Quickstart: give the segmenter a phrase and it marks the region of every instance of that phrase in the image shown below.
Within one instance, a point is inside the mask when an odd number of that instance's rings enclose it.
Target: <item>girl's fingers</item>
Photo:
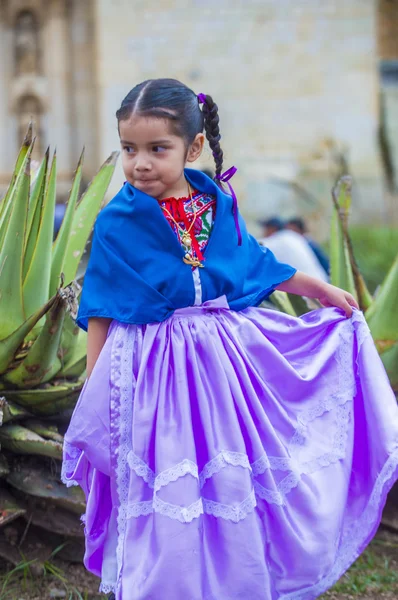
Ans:
[[[347,317],[351,317],[353,312],[352,307],[354,305],[350,305],[350,304],[346,299],[342,307],[345,312]]]
[[[348,303],[353,307],[357,309],[359,309],[359,306],[356,300],[353,296],[349,294],[347,298]]]

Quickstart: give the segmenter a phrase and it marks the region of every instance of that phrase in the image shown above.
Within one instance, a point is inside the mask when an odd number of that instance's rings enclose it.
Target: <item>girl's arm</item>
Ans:
[[[87,378],[89,378],[97,360],[105,343],[111,319],[101,318],[89,318],[88,327],[87,352]]]
[[[307,275],[301,272],[296,272],[290,279],[280,284],[276,289],[281,291],[318,299],[324,307],[338,307],[344,310],[348,318],[352,315],[352,307],[359,308],[355,298],[349,293],[335,286]]]

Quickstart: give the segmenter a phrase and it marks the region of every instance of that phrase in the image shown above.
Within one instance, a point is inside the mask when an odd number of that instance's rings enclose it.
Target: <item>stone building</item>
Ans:
[[[326,215],[330,204],[330,187],[338,171],[348,168],[355,180],[354,215],[355,220],[386,222],[398,219],[398,0],[176,0],[0,0],[0,187],[7,184],[24,130],[32,117],[39,137],[35,157],[39,159],[48,144],[57,147],[60,195],[65,195],[82,147],[86,147],[84,174],[87,181],[118,143],[114,114],[127,90],[143,79],[165,76],[180,78],[198,92],[210,93],[219,105],[226,167],[235,164],[238,168],[235,184],[243,214],[253,224],[256,217],[280,213],[286,216],[299,213],[315,218]],[[111,193],[121,184],[122,174],[119,166],[112,185]],[[209,151],[198,166],[211,166]]]

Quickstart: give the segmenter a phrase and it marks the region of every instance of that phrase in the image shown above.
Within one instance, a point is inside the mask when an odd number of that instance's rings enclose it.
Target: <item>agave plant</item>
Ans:
[[[398,253],[385,279],[373,297],[369,291],[355,259],[354,251],[348,228],[348,220],[351,208],[352,177],[343,176],[338,181],[332,191],[333,209],[331,224],[330,249],[331,267],[331,283],[345,289],[354,295],[363,311],[378,350],[390,379],[391,384],[394,390],[398,392]],[[273,292],[272,301],[280,310],[297,316],[309,311],[314,306],[303,298],[279,292]]]
[[[56,194],[57,161],[55,152],[51,162],[47,151],[34,179],[30,182],[30,159],[34,143],[30,126],[17,160],[10,185],[0,205],[0,475],[2,479],[0,495],[0,526],[23,515],[33,523],[59,533],[80,534],[77,515],[83,511],[83,498],[77,488],[67,489],[58,480],[63,438],[57,427],[68,419],[84,381],[86,346],[85,333],[77,328],[73,319],[79,288],[76,280],[79,264],[115,168],[117,153],[111,153],[78,202],[82,174],[83,152],[76,169],[63,222],[54,242],[53,237]]]

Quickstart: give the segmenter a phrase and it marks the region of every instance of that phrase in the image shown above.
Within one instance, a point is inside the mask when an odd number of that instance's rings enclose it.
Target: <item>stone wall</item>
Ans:
[[[29,121],[33,121],[34,133],[37,137],[33,157],[36,161],[41,159],[47,146],[50,145],[52,152],[57,147],[58,183],[58,200],[65,199],[70,188],[71,178],[83,146],[87,147],[83,175],[88,181],[100,164],[97,140],[98,127],[96,113],[97,109],[94,35],[93,0],[0,0],[0,192],[4,190],[10,179],[16,157]]]
[[[287,215],[299,212],[313,216],[324,216],[330,204],[329,197],[333,167],[330,157],[334,147],[343,149],[355,180],[354,210],[357,220],[383,220],[387,218],[383,197],[382,176],[377,143],[379,111],[378,101],[379,87],[377,61],[376,1],[370,0],[301,0],[193,0],[97,0],[96,4],[100,139],[100,153],[103,158],[118,145],[114,113],[128,89],[144,79],[164,76],[180,78],[198,92],[211,93],[219,105],[226,167],[235,164],[239,169],[235,183],[240,199],[241,210],[253,225],[254,218],[280,212]],[[199,166],[212,164],[208,151]],[[123,179],[120,170],[113,185],[114,191]],[[289,181],[299,185],[299,189],[290,187]]]

